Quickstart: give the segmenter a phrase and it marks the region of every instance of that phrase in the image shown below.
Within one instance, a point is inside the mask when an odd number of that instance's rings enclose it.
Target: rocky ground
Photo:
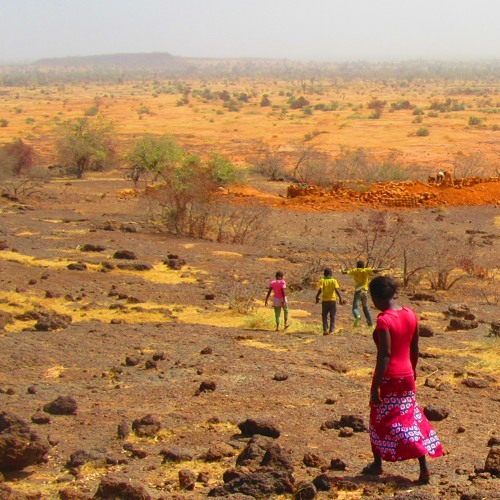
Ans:
[[[0,490],[0,498],[199,498],[230,495],[234,498],[499,498],[499,339],[490,334],[499,318],[497,304],[486,304],[471,288],[459,287],[446,292],[401,297],[416,310],[425,328],[418,371],[417,399],[431,417],[445,449],[445,456],[430,462],[434,474],[429,485],[415,484],[418,466],[414,461],[386,465],[384,475],[374,478],[363,476],[360,470],[369,462],[368,405],[370,377],[375,361],[375,348],[368,327],[353,328],[349,305],[340,307],[335,335],[321,336],[318,307],[314,303],[314,290],[308,289],[290,295],[291,329],[275,333],[269,320],[273,311],[261,308],[249,316],[228,310],[224,284],[245,277],[261,284],[263,300],[268,280],[279,267],[288,275],[299,272],[311,258],[299,251],[300,227],[324,224],[322,212],[273,209],[274,226],[287,229],[257,245],[225,245],[163,235],[145,222],[146,203],[141,198],[124,195],[125,183],[109,177],[49,184],[41,197],[18,201],[0,200],[0,323]],[[494,237],[490,256],[498,255],[499,212],[491,205],[449,208],[443,222],[449,230],[483,227]],[[415,210],[413,217],[426,223],[436,215],[426,208]],[[347,298],[352,286],[347,276],[337,275]],[[330,220],[330,224],[345,224],[345,215],[337,213]]]

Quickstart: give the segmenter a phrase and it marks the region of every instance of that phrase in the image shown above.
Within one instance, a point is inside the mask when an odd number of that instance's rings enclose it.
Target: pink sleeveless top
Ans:
[[[413,337],[416,330],[418,321],[415,312],[410,308],[403,306],[401,310],[395,310],[389,309],[382,312],[378,315],[376,326],[373,336],[374,340],[378,347],[378,334],[377,330],[385,330],[389,332],[391,340],[391,353],[389,362],[385,376],[388,378],[396,378],[409,376],[413,376],[413,370],[410,358],[410,345]]]

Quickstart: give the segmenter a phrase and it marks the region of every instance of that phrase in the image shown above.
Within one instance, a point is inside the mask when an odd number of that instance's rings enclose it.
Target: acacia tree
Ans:
[[[169,136],[156,136],[148,134],[138,139],[128,154],[126,158],[129,163],[135,172],[132,179],[136,184],[141,176],[146,177],[150,173],[155,179],[160,175],[177,164],[183,157],[185,153],[176,143],[174,139]]]
[[[116,137],[113,123],[104,119],[100,114],[96,119],[91,121],[86,117],[63,123],[59,128],[56,143],[57,154],[59,163],[70,170],[73,170],[77,178],[82,178],[85,172],[95,169],[101,168],[112,163],[115,158],[115,151]]]

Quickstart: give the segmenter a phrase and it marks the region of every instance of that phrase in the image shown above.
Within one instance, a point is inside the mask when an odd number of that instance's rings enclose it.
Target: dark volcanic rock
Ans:
[[[190,491],[194,490],[196,481],[196,475],[194,471],[188,470],[180,470],[178,474],[179,476],[179,484],[181,490],[186,490]]]
[[[150,270],[154,267],[153,266],[143,263],[128,263],[124,264],[118,264],[117,267],[122,270],[139,271],[146,271]]]
[[[126,500],[150,500],[153,498],[142,485],[132,481],[129,478],[120,476],[112,476],[110,475],[103,478],[100,483],[94,498],[100,500],[115,500],[119,499]]]
[[[285,471],[279,471],[263,468],[254,472],[248,473],[225,484],[220,488],[209,491],[209,496],[227,496],[228,494],[241,493],[256,498],[268,498],[277,495],[289,493],[293,493],[294,489],[293,485],[294,481],[293,476],[289,473]]]
[[[26,467],[43,462],[45,454],[49,451],[49,444],[42,439],[38,434],[32,431],[27,423],[13,414],[3,411],[0,415],[0,471],[16,470],[20,470]]]
[[[443,420],[448,417],[449,411],[442,407],[435,405],[427,405],[423,410],[426,417],[431,421],[439,421]]]
[[[87,270],[87,266],[86,264],[81,262],[76,262],[78,263],[70,263],[67,267],[68,270],[83,271]]]
[[[332,487],[334,479],[333,477],[326,474],[322,474],[318,476],[313,480],[313,483],[318,491],[328,491],[332,489]]]
[[[94,449],[86,450],[81,449],[71,454],[66,466],[70,468],[76,468],[80,467],[85,464],[90,462],[94,462],[99,463],[103,465],[106,463],[106,457],[105,453],[99,450]]]
[[[447,329],[452,331],[461,330],[468,330],[478,328],[479,324],[478,321],[474,320],[465,319],[457,318],[452,318]]]
[[[117,428],[117,434],[118,438],[122,439],[126,439],[130,434],[131,430],[131,426],[129,422],[126,420],[122,420],[119,424]]]
[[[356,415],[342,415],[338,425],[341,427],[348,427],[352,428],[354,432],[363,432],[368,430],[368,428],[364,421],[363,417]]]
[[[119,250],[114,253],[113,256],[114,259],[135,260],[137,259],[136,255],[134,252],[126,250]]]
[[[291,453],[283,449],[277,442],[273,442],[269,447],[266,452],[261,462],[261,466],[271,468],[275,470],[283,470],[293,472],[294,468]]]
[[[125,365],[128,366],[136,366],[141,363],[141,359],[139,355],[130,355],[126,357],[125,361]]]
[[[192,451],[173,447],[161,450],[160,454],[163,458],[162,463],[172,462],[177,463],[184,461],[189,461],[193,459],[195,455]]]
[[[433,328],[429,325],[420,323],[419,328],[419,336],[428,338],[429,337],[433,337],[435,334]]]
[[[154,437],[161,428],[161,422],[155,415],[149,414],[141,418],[134,420],[132,424],[132,428],[137,436],[142,437]]]
[[[294,500],[311,500],[315,498],[317,494],[316,488],[312,482],[306,481],[302,481],[296,485],[294,496]]]
[[[77,401],[73,396],[69,395],[67,396],[60,396],[50,403],[43,406],[43,410],[49,414],[58,415],[72,415],[76,413],[77,409]]]
[[[250,436],[257,434],[268,436],[273,438],[277,438],[280,436],[281,432],[276,425],[272,422],[267,420],[261,419],[248,419],[241,423],[237,425],[243,435]]]
[[[101,245],[89,244],[84,244],[79,247],[79,251],[86,252],[103,252],[105,249],[105,247]]]
[[[326,460],[315,453],[306,453],[303,458],[303,462],[306,467],[312,467],[319,468],[323,465],[325,464]]]
[[[494,474],[500,474],[500,446],[493,446],[490,450],[487,457],[485,464],[485,471]]]
[[[31,417],[32,422],[39,425],[49,424],[50,422],[50,417],[46,414],[42,412],[38,412],[34,414]]]
[[[248,467],[253,465],[256,466],[260,465],[265,454],[273,442],[272,438],[259,435],[256,435],[249,441],[245,447],[237,457],[236,464],[240,466],[244,466]]]
[[[475,378],[465,378],[462,382],[462,384],[470,388],[486,388],[490,386],[490,383],[486,380]]]
[[[43,311],[39,312],[36,324],[34,326],[35,329],[39,331],[52,331],[67,328],[72,321],[72,317],[68,315],[60,314],[53,312]]]
[[[235,449],[231,446],[225,443],[216,443],[211,446],[207,451],[204,456],[205,461],[210,462],[214,462],[219,461],[225,458],[234,456],[236,453]]]
[[[216,383],[213,381],[203,381],[200,385],[199,389],[196,391],[196,395],[198,395],[205,392],[212,392],[216,390]]]

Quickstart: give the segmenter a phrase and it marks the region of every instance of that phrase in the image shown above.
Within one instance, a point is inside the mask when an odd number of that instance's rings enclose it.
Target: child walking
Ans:
[[[267,306],[271,292],[273,292],[273,304],[275,315],[276,326],[275,331],[279,331],[280,324],[281,310],[283,310],[284,318],[284,329],[289,328],[288,317],[288,307],[286,295],[286,281],[285,283],[283,272],[279,271],[275,274],[275,279],[271,281],[269,287],[265,301],[265,305]]]
[[[371,387],[370,408],[370,438],[374,461],[364,469],[362,473],[379,475],[383,473],[382,464],[383,459],[391,462],[418,458],[420,468],[419,483],[429,483],[430,474],[425,456],[437,457],[444,454],[438,436],[415,399],[416,388],[415,383],[419,349],[418,321],[415,312],[409,308],[398,304],[396,299],[397,283],[391,276],[379,276],[370,281],[369,288],[373,303],[380,312],[378,316],[373,336],[377,349],[377,359]]]
[[[336,296],[338,296],[341,306],[344,302],[339,290],[339,285],[336,279],[333,278],[331,268],[326,268],[323,275],[318,284],[318,288],[316,296],[316,303],[319,303],[321,295],[322,312],[323,336],[333,333],[335,329],[335,320],[337,307],[336,300]]]

